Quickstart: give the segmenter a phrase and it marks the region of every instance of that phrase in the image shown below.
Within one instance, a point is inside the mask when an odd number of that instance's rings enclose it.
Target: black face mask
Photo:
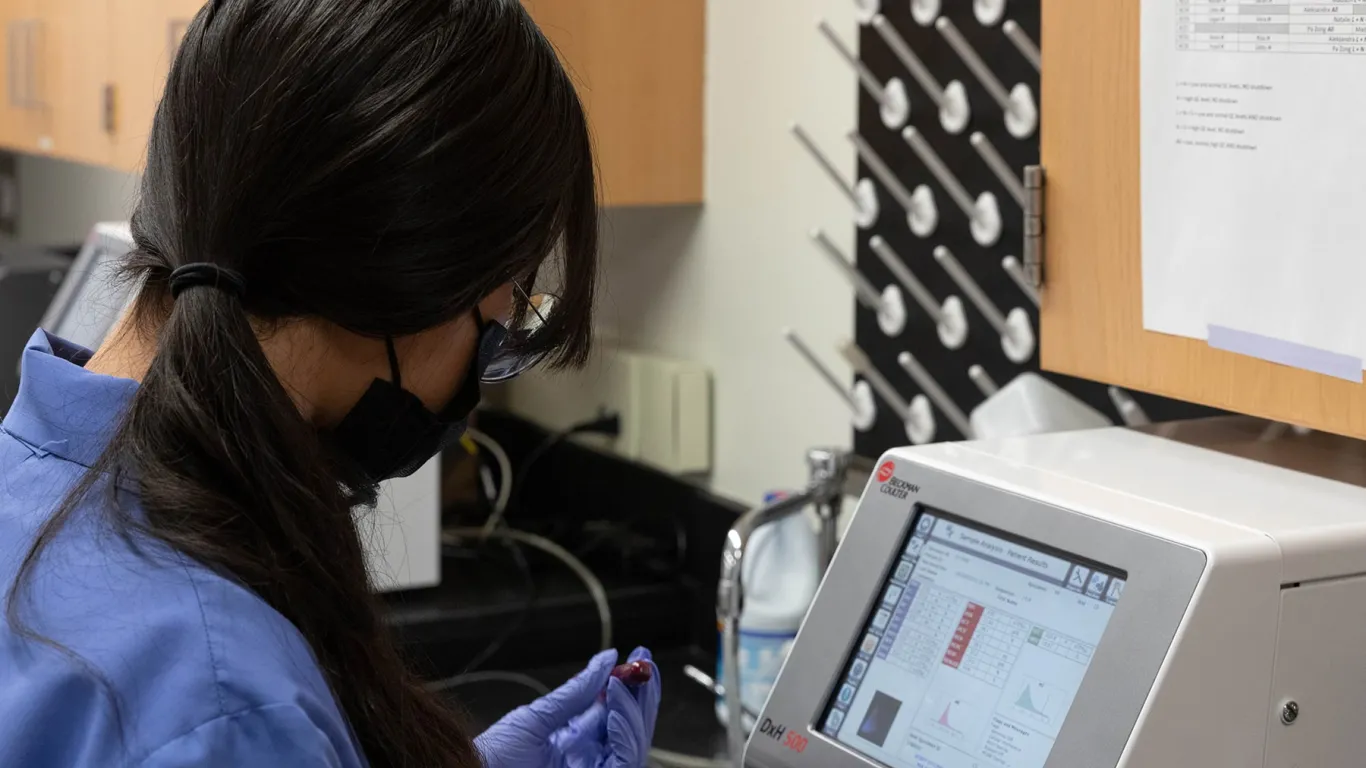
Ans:
[[[331,434],[332,443],[373,483],[411,475],[428,461],[459,441],[465,431],[470,415],[480,402],[480,383],[504,383],[537,365],[545,354],[522,354],[519,345],[544,322],[555,301],[554,296],[542,295],[528,300],[534,316],[515,333],[509,331],[505,322],[486,321],[476,308],[473,314],[478,332],[478,346],[465,378],[450,402],[438,413],[430,412],[417,396],[402,388],[399,365],[392,338],[386,338],[392,380],[377,379]]]
[[[467,426],[468,418],[480,401],[480,380],[502,344],[501,326],[485,322],[476,312],[480,343],[465,378],[449,404],[438,413],[431,412],[416,395],[402,388],[400,370],[392,338],[386,338],[392,380],[375,379],[363,396],[341,421],[332,434],[333,443],[374,483],[410,475],[443,450],[459,441]]]

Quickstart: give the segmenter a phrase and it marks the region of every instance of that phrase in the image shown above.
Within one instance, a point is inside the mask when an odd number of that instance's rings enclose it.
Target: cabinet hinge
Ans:
[[[1045,175],[1044,168],[1039,165],[1031,165],[1024,168],[1024,184],[1026,192],[1024,210],[1024,239],[1022,261],[1026,276],[1037,290],[1043,288],[1045,276],[1045,249],[1044,244],[1045,226],[1044,215]]]

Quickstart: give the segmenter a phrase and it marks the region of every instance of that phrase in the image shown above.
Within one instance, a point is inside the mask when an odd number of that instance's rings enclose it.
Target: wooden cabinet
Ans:
[[[4,33],[5,93],[0,105],[0,147],[137,171],[144,164],[147,138],[169,65],[186,28],[205,0],[0,0],[0,28]],[[610,205],[697,204],[702,198],[704,0],[525,0],[528,8],[560,52],[572,74],[587,109],[595,141],[605,202]]]
[[[17,151],[57,156],[78,161],[106,165],[113,161],[111,127],[108,110],[109,85],[108,0],[0,0],[0,20],[4,33],[5,90],[0,109],[0,144]]]
[[[144,163],[151,124],[164,87],[170,64],[190,22],[204,4],[204,0],[107,0],[110,4],[113,35],[111,76],[117,91],[117,126],[114,150],[114,164],[124,170],[140,170]]]
[[[1048,370],[1345,435],[1366,439],[1366,386],[1215,349],[1202,341],[1146,331],[1143,325],[1140,187],[1139,6],[1151,0],[1043,0],[1042,161],[1047,173],[1045,251],[1046,283],[1041,311],[1041,363]]]
[[[112,57],[108,41],[109,3],[105,0],[39,0],[39,21],[42,44],[37,56],[42,122],[37,149],[44,153],[93,164],[108,165],[114,162],[115,104],[109,74]]]
[[[37,14],[37,0],[0,0],[0,29],[3,33],[4,54],[2,62],[5,69],[3,98],[0,102],[0,145],[22,151],[34,151],[41,128],[36,65],[35,59],[41,47],[41,34]]]
[[[533,17],[561,54],[578,87],[592,125],[605,202],[610,205],[643,205],[697,203],[703,199],[703,88],[705,21],[705,0],[523,0]]]

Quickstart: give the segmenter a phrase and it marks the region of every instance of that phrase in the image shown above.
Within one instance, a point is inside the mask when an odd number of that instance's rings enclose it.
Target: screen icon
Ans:
[[[870,632],[866,634],[861,644],[860,649],[863,653],[870,655],[876,652],[880,640],[879,636]]]
[[[926,539],[920,536],[916,536],[910,540],[906,548],[906,555],[910,557],[917,557],[920,553],[925,545]]]
[[[884,608],[879,610],[875,615],[871,624],[872,628],[879,630],[884,630],[890,621],[892,615],[890,610]]]
[[[923,514],[919,518],[917,524],[917,535],[927,536],[930,532],[936,520],[933,515]]]
[[[825,726],[828,733],[833,736],[838,732],[844,721],[845,713],[838,709],[834,709],[827,715]]]
[[[1090,569],[1074,565],[1067,582],[1068,587],[1077,591],[1084,591],[1090,575]]]
[[[1086,595],[1100,600],[1106,593],[1106,588],[1109,577],[1105,574],[1100,572],[1096,572],[1091,575],[1086,588]]]
[[[856,659],[850,667],[849,675],[849,679],[855,682],[861,681],[866,673],[869,664],[864,660],[860,659]]]
[[[895,605],[901,597],[903,593],[903,587],[893,584],[887,588],[882,602],[884,606],[890,607]]]
[[[904,582],[910,578],[913,567],[911,563],[903,561],[898,566],[895,571],[893,576],[894,580]]]
[[[1116,578],[1111,581],[1110,585],[1105,597],[1106,601],[1112,604],[1116,603],[1122,595],[1125,584],[1125,580]]]
[[[838,700],[840,704],[847,706],[852,703],[856,693],[856,687],[850,684],[845,684],[841,689],[838,696]]]

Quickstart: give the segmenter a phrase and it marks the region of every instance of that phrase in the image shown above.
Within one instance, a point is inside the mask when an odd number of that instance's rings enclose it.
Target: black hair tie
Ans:
[[[229,294],[239,300],[245,297],[246,289],[246,281],[240,273],[211,263],[189,263],[176,268],[170,275],[170,289],[172,297],[176,298],[187,289],[197,287],[211,287]]]

